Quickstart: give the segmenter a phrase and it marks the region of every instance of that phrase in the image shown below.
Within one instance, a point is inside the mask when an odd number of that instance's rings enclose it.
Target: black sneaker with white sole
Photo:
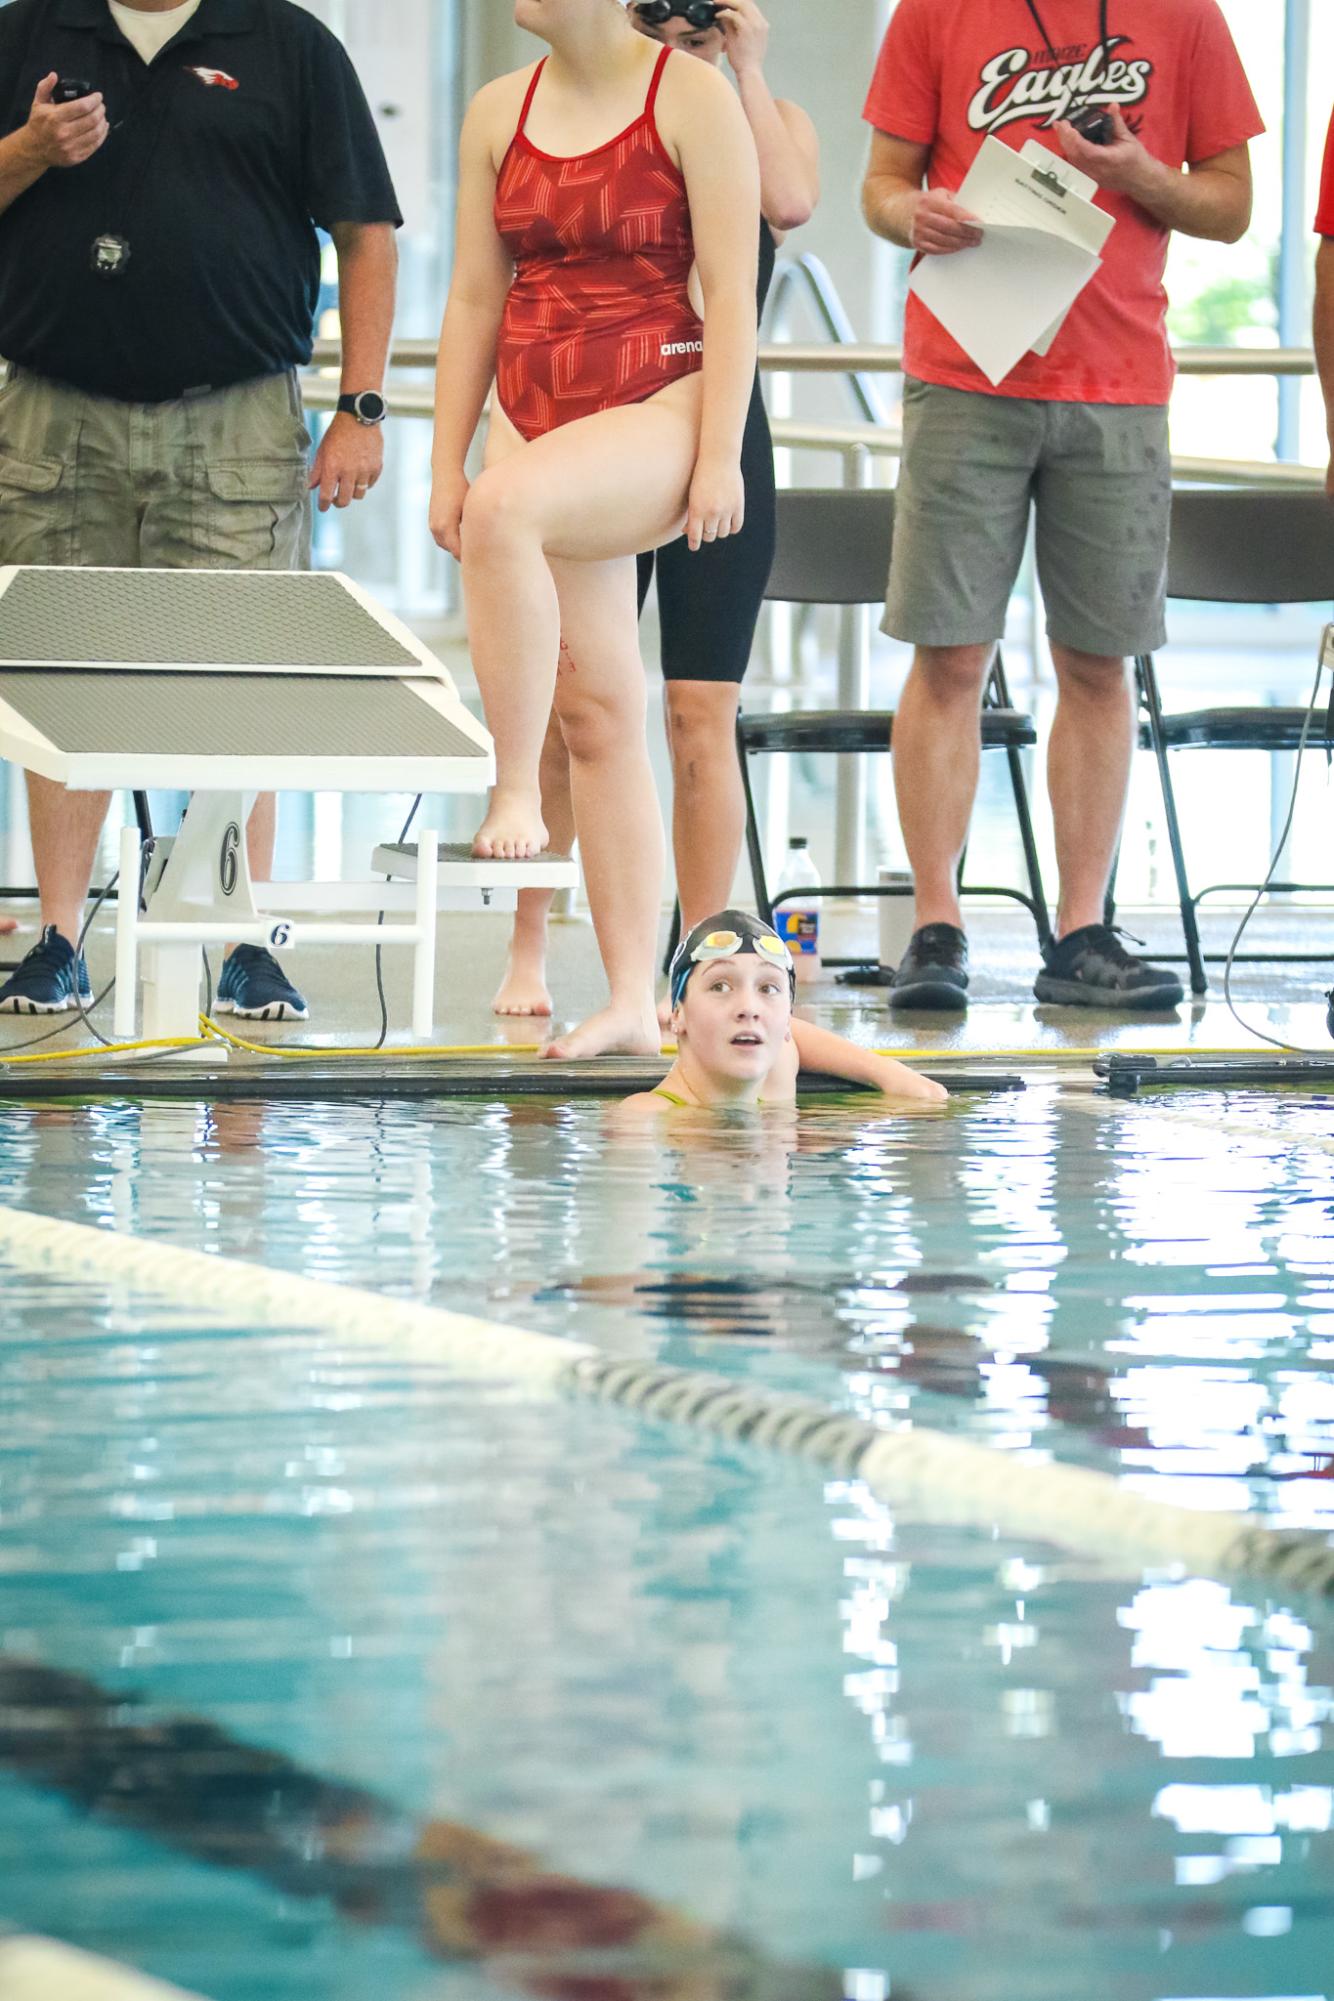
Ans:
[[[243,944],[235,948],[224,960],[214,1005],[216,1013],[263,1021],[307,1020],[308,1016],[307,1002],[287,978],[278,962],[267,949]]]
[[[893,976],[889,998],[890,1009],[964,1012],[967,1008],[968,950],[965,933],[959,928],[944,922],[923,926],[913,933],[907,950]]]
[[[86,960],[52,924],[44,928],[38,941],[0,987],[0,1012],[26,1015],[53,1014],[89,1005],[92,995]]]
[[[1154,965],[1126,950],[1118,930],[1103,923],[1079,928],[1044,947],[1043,968],[1035,980],[1034,993],[1039,1002],[1051,1005],[1087,1007],[1114,1011],[1151,1011],[1175,1008],[1185,998],[1181,980],[1168,969]]]

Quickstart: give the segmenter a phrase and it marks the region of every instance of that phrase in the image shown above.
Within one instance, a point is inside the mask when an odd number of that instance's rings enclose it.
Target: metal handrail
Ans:
[[[759,358],[761,369],[800,373],[902,373],[903,351],[902,346],[832,341],[828,343],[768,343],[760,346]],[[1180,346],[1173,351],[1177,372],[1183,376],[1298,377],[1314,375],[1315,361],[1312,348],[1246,348]],[[389,364],[396,369],[434,369],[438,348],[436,340],[404,339],[393,342]],[[312,369],[337,369],[341,361],[341,343],[324,338],[314,344]],[[781,266],[783,272],[795,267],[795,262]]]
[[[881,457],[898,457],[902,447],[901,427],[896,418],[884,423],[817,423],[791,419],[772,419],[771,428],[775,445],[792,449],[832,451],[848,459],[864,453]],[[1256,462],[1175,457],[1172,462],[1174,477],[1181,482],[1306,490],[1322,487],[1325,479],[1325,469],[1282,462]],[[430,418],[433,414],[432,391],[405,384],[395,387],[392,396],[394,413],[401,417]],[[338,382],[324,375],[306,375],[301,386],[308,409],[330,411],[338,400]]]
[[[783,261],[777,269],[765,317],[779,346],[786,351],[796,347],[782,338],[787,322],[791,297],[801,286],[828,331],[830,345],[813,351],[838,355],[841,364],[837,372],[843,373],[863,416],[868,422],[886,424],[890,414],[881,396],[878,384],[862,371],[845,365],[847,349],[857,346],[855,331],[832,277],[823,262],[810,252]]]

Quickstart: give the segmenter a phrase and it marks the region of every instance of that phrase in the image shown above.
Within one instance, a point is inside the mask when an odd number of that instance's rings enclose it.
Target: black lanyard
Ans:
[[[1045,28],[1035,0],[1025,0],[1045,47],[1049,53],[1054,53],[1055,46]],[[1102,49],[1106,52],[1109,36],[1109,0],[1100,0],[1100,32]]]
[[[114,216],[114,226],[101,230],[92,245],[93,270],[102,278],[122,277],[133,248],[124,231],[137,219],[141,201],[157,161],[167,128],[166,107],[181,89],[184,70],[176,65],[162,83],[150,65],[145,76],[140,80],[125,114],[113,127],[106,145],[119,145],[109,159],[104,208]],[[136,168],[134,142],[146,120],[150,99],[158,114],[153,130],[144,138]]]

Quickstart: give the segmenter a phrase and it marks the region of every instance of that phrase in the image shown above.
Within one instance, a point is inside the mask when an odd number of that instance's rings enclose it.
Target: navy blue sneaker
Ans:
[[[244,944],[237,947],[223,962],[215,1003],[215,1012],[253,1020],[270,1021],[306,1020],[309,1016],[306,1001],[286,977],[279,963],[267,949]]]
[[[93,997],[86,962],[82,954],[77,955],[68,940],[52,925],[45,928],[39,939],[0,988],[0,1011],[15,1014],[49,1014],[74,1009],[81,1000],[86,1007]]]

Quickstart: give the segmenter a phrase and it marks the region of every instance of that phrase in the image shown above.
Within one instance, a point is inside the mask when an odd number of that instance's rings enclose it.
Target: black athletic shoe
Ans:
[[[220,974],[214,1012],[259,1021],[305,1020],[309,1017],[305,999],[287,978],[277,960],[264,948],[242,944],[226,957]]]
[[[91,989],[85,960],[52,924],[44,929],[39,940],[0,987],[0,1012],[20,1014],[46,1014],[75,1009],[81,1000],[85,1006],[91,1001]]]
[[[1182,982],[1171,971],[1151,964],[1127,951],[1116,930],[1102,923],[1080,928],[1043,949],[1044,967],[1035,980],[1034,993],[1039,1002],[1054,1005],[1089,1007],[1110,1010],[1163,1010],[1177,1007],[1185,997]]]
[[[892,1009],[964,1012],[967,1008],[968,950],[964,931],[948,923],[937,923],[915,930],[903,959],[893,975],[888,1003]]]

